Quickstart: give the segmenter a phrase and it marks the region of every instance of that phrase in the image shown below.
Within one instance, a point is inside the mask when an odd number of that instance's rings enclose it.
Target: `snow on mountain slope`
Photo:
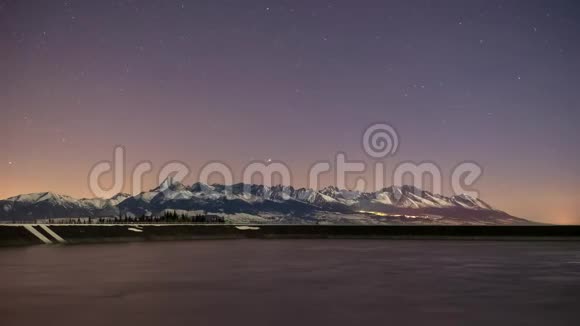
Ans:
[[[77,200],[69,196],[55,194],[50,192],[29,194],[11,197],[5,200],[10,202],[27,203],[47,202],[65,206],[70,205],[90,206],[95,208],[99,208],[109,205],[114,206],[129,198],[146,203],[154,201],[193,200],[197,198],[209,200],[226,199],[239,199],[250,203],[259,202],[266,200],[279,201],[295,200],[313,204],[339,203],[348,206],[355,205],[364,199],[369,199],[376,203],[391,206],[409,208],[438,207],[457,207],[493,210],[491,206],[481,200],[465,195],[446,197],[429,193],[410,186],[393,186],[374,193],[364,193],[356,191],[342,190],[335,187],[327,187],[319,191],[303,188],[297,189],[287,186],[271,186],[236,184],[231,186],[215,185],[211,186],[203,183],[196,183],[188,187],[167,177],[158,187],[131,197],[127,194],[118,194],[109,199],[95,198],[89,199],[85,198]]]
[[[322,205],[328,203],[338,203],[338,201],[331,197],[321,193],[312,189],[301,188],[295,191],[295,195],[296,200],[302,201],[316,205]]]
[[[139,216],[143,214],[156,214],[168,210],[195,211],[204,211],[222,214],[249,214],[253,216],[266,216],[277,221],[282,221],[288,218],[299,218],[305,221],[316,220],[325,216],[334,216],[331,220],[336,221],[361,220],[373,218],[369,223],[382,223],[386,220],[392,221],[395,216],[403,223],[412,217],[416,221],[422,221],[460,223],[464,221],[471,223],[482,223],[486,221],[509,224],[518,219],[496,210],[482,200],[465,195],[449,197],[424,191],[412,186],[392,186],[376,192],[361,192],[328,187],[318,190],[302,188],[296,189],[290,186],[269,186],[240,183],[226,186],[217,184],[209,185],[200,182],[187,186],[168,177],[158,187],[134,196],[120,193],[108,199],[94,198],[75,199],[71,197],[48,192],[15,196],[4,200],[0,200],[0,219],[19,217],[30,218],[85,216]]]
[[[465,194],[461,194],[463,195],[453,196],[450,200],[457,205],[467,208],[484,209],[488,209],[492,210],[493,209],[490,205],[479,199],[475,198],[472,197]]]
[[[216,187],[205,184],[206,183],[197,182],[192,185],[189,189],[193,194],[195,196],[199,198],[212,199],[216,200],[221,198],[225,196],[225,193],[221,193],[220,191],[216,190]]]
[[[58,204],[65,205],[69,203],[75,203],[77,200],[69,196],[56,194],[49,192],[43,192],[41,193],[36,193],[20,195],[12,197],[5,200],[9,201],[23,203],[30,203],[49,202]]]
[[[131,195],[124,193],[119,193],[109,199],[110,203],[116,205],[130,197],[131,197]]]

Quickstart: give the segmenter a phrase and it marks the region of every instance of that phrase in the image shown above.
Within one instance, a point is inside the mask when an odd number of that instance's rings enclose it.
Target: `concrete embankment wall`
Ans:
[[[0,226],[0,246],[10,246],[44,244],[68,244],[147,241],[185,240],[200,239],[230,239],[253,238],[275,239],[292,238],[338,238],[379,239],[476,239],[499,240],[573,240],[580,241],[580,226],[439,226],[435,225],[423,226],[367,226],[345,225],[230,225],[152,224],[138,225],[133,224],[97,225],[85,225],[5,224]]]

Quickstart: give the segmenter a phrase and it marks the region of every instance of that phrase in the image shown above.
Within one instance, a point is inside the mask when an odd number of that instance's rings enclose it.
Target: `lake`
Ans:
[[[580,242],[566,241],[554,242],[407,240],[258,240],[244,239],[63,246],[38,246],[0,249],[0,321],[1,325],[259,325],[361,325],[365,324],[444,325],[577,325],[580,315]]]

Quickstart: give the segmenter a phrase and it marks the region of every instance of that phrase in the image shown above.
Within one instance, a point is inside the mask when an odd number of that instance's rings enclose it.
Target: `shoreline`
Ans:
[[[554,225],[508,226],[453,225],[294,225],[264,224],[136,224],[0,224],[0,247],[39,245],[59,245],[109,243],[120,243],[150,241],[214,240],[237,239],[357,239],[380,240],[442,240],[461,241],[480,240],[503,241],[580,241],[580,226],[576,225],[565,226]]]

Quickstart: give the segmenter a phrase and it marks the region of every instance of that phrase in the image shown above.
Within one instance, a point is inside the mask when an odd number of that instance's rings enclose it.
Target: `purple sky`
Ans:
[[[370,123],[387,121],[398,130],[401,142],[397,155],[384,161],[391,170],[398,161],[434,161],[447,173],[461,161],[474,161],[484,167],[484,174],[475,186],[487,202],[514,215],[552,223],[580,223],[580,153],[578,148],[580,113],[580,4],[576,1],[164,1],[60,1],[0,0],[0,197],[47,190],[77,196],[90,196],[86,175],[96,162],[111,159],[115,144],[126,146],[128,166],[149,159],[157,169],[170,160],[186,161],[194,171],[188,181],[193,182],[195,173],[206,161],[219,160],[228,163],[239,176],[244,165],[253,160],[279,159],[292,167],[294,186],[305,186],[308,167],[317,161],[330,159],[340,150],[353,159],[374,160],[365,155],[360,145],[362,132]],[[156,183],[153,173],[144,180],[149,185]]]

